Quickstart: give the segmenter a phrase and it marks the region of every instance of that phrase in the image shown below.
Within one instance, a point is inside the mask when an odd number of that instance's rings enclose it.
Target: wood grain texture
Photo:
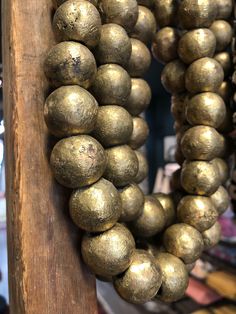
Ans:
[[[52,177],[48,162],[49,154],[54,143],[49,138],[43,118],[43,106],[45,98],[48,94],[49,88],[43,72],[42,66],[45,54],[54,43],[51,27],[53,8],[51,0],[2,0],[3,20],[4,109],[6,132],[5,140],[6,144],[7,208],[9,266],[10,301],[12,314],[86,314],[97,314],[95,284],[93,276],[89,274],[82,264],[79,254],[79,234],[70,221],[68,214],[68,191],[56,184]]]

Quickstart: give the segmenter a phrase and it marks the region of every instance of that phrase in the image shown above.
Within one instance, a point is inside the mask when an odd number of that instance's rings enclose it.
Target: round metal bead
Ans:
[[[219,215],[221,215],[229,208],[230,204],[230,200],[229,195],[226,189],[222,186],[220,186],[215,193],[213,193],[210,197],[214,205],[217,210]]]
[[[229,19],[232,13],[233,9],[233,1],[231,0],[217,0],[218,13],[217,14],[216,19],[221,19],[225,20]]]
[[[159,193],[155,193],[151,195],[159,201],[163,208],[165,216],[166,224],[167,227],[173,223],[175,219],[176,213],[175,205],[172,196],[169,194]]]
[[[164,87],[169,93],[174,94],[180,93],[185,91],[185,77],[186,67],[182,61],[178,60],[174,60],[165,65],[165,66],[161,74],[161,80]]]
[[[137,156],[139,167],[138,173],[137,174],[134,180],[134,182],[138,184],[142,182],[148,175],[149,166],[148,168],[148,162],[146,158],[143,153],[139,151],[135,151],[136,156]]]
[[[216,38],[216,51],[221,51],[225,50],[232,40],[233,32],[231,25],[226,21],[222,20],[215,20],[210,27],[210,29],[214,34]]]
[[[232,63],[230,54],[228,52],[224,51],[225,52],[220,52],[215,55],[214,58],[214,59],[220,63],[224,71],[224,76],[226,77],[230,75],[232,71]]]
[[[214,247],[220,240],[221,234],[221,227],[219,223],[220,222],[216,222],[212,227],[202,233],[202,235],[204,243],[204,248],[207,249]]]
[[[133,131],[130,139],[128,143],[131,148],[135,150],[136,149],[140,148],[145,142],[149,134],[149,128],[147,123],[143,118],[139,117],[134,117],[133,120]]]
[[[174,26],[176,23],[176,19],[177,15],[178,5],[177,1],[173,0],[157,0],[159,1],[155,1],[154,13],[156,18],[157,24],[160,27],[158,28],[162,28],[166,26]]]

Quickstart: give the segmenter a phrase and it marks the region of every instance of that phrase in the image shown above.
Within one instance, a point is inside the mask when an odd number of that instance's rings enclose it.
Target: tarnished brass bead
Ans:
[[[175,207],[175,205],[172,196],[169,194],[159,193],[156,193],[152,194],[152,196],[159,201],[163,208],[165,216],[166,226],[168,226],[172,224],[174,222],[176,214]]]
[[[126,102],[130,94],[131,88],[131,80],[129,75],[121,66],[114,64],[106,64],[108,65],[103,65],[98,68],[97,74],[93,83],[91,87],[91,92],[99,103],[101,105],[118,105],[123,106]]]
[[[229,177],[229,168],[225,160],[224,160],[220,158],[216,158],[212,160],[212,163],[215,164],[218,169],[222,185],[223,184],[225,184]]]
[[[57,7],[58,6],[59,6],[63,3],[69,0],[53,0],[53,1]],[[87,0],[95,6],[99,5],[98,4],[98,0]]]
[[[216,51],[222,51],[227,48],[231,41],[232,40],[233,32],[231,25],[226,21],[222,20],[216,20],[211,24],[210,29],[214,34],[216,38]]]
[[[122,225],[118,223],[110,229],[102,233],[96,234],[85,234],[82,239],[81,248],[83,260],[87,264],[91,271],[97,275],[107,277],[114,276],[119,274],[123,272],[128,268],[131,263],[133,254],[135,250],[135,242],[132,235],[128,229]]]
[[[69,0],[62,4],[57,10],[54,16],[53,21],[53,28],[56,35],[59,40],[62,41],[70,40],[74,41],[78,41],[91,48],[97,45],[99,41],[100,37],[101,21],[99,13],[94,5],[87,1],[73,0]]]
[[[226,103],[230,100],[233,93],[232,85],[230,81],[223,81],[220,86],[218,90],[217,91],[217,92],[223,99]]]
[[[184,223],[188,224],[195,228],[201,232],[210,228],[216,221],[218,217],[218,213],[210,197],[191,195],[189,195],[182,198],[178,205],[177,211],[178,221]]]
[[[162,278],[162,284],[160,289],[156,297],[159,300],[166,302],[173,302],[178,300],[183,297],[188,285],[188,275],[185,264],[181,260],[175,256],[171,254],[167,253],[159,253],[155,260],[160,267],[163,275]]]
[[[208,196],[216,192],[216,191],[220,185],[220,178],[218,170],[214,164],[210,162],[204,161],[192,161],[190,162],[185,162],[182,169],[181,174],[181,184],[185,191],[191,194],[204,195]]]
[[[204,246],[202,237],[200,232],[191,226],[187,224],[183,223],[178,223],[180,224],[175,224],[169,227],[164,233],[163,238],[163,242],[165,247],[168,252],[182,259],[186,263],[192,263],[196,261],[200,256],[202,252]]]
[[[155,296],[159,289],[161,285],[162,281],[162,274],[159,266],[155,261],[154,257],[147,252],[143,250],[136,250],[132,258],[132,261],[129,267],[122,275],[118,276],[114,279],[114,286],[119,295],[125,300],[131,303],[137,304],[141,304],[151,300]]]
[[[230,204],[230,200],[229,195],[226,189],[222,186],[220,186],[215,193],[210,196],[211,199],[214,205],[217,210],[219,215],[222,215],[228,208]]]
[[[130,39],[126,32],[124,28],[117,24],[106,24],[102,25],[101,30],[101,37],[99,43],[94,50],[94,54],[96,59],[99,64],[114,63],[123,66],[127,65],[129,59],[131,55],[131,49],[132,51],[131,43]]]
[[[116,146],[111,148],[106,149],[107,159],[107,167],[105,172],[104,177],[112,182],[116,186],[124,186],[132,182],[136,176],[138,172],[138,160],[136,155],[134,151],[127,145],[120,146]]]
[[[189,29],[205,27],[209,27],[215,19],[217,15],[217,5],[215,1],[207,0],[184,0],[180,2],[179,6],[178,15],[179,21],[183,29]]]
[[[123,222],[128,222],[137,219],[141,214],[143,209],[144,201],[144,195],[142,191],[139,187],[138,185],[131,183],[125,187],[121,190],[120,191],[120,195],[122,203],[122,212],[120,217],[120,221]]]
[[[191,93],[197,93],[210,91],[211,92],[217,92],[219,88],[223,81],[224,75],[223,69],[221,65],[215,60],[211,58],[205,57],[195,61],[190,65],[186,71],[185,80],[185,85],[187,90]]]
[[[170,27],[164,27],[156,33],[153,40],[152,49],[153,56],[159,61],[163,63],[167,63],[174,60],[178,58],[177,48],[178,46],[179,39],[180,37],[178,32],[177,29]]]
[[[131,77],[142,77],[148,69],[151,63],[151,54],[149,50],[145,44],[139,40],[134,38],[131,38],[132,51],[131,56],[128,63],[127,70]]]
[[[121,201],[119,193],[111,182],[110,182],[102,178],[92,185],[88,187],[83,189],[75,190],[72,194],[70,200],[70,214],[72,219],[78,227],[89,232],[102,232],[111,228],[118,220],[121,214],[121,207],[122,209]]]
[[[155,0],[154,14],[157,22],[157,25],[161,28],[165,27],[166,26],[174,26],[176,23],[177,12],[178,4],[176,0]]]
[[[140,5],[147,6],[145,7],[153,8],[155,0],[137,0],[137,3]]]
[[[149,171],[148,162],[146,158],[143,153],[139,151],[135,151],[136,156],[137,156],[139,167],[138,173],[137,174],[134,180],[134,182],[138,184],[142,182],[148,175],[148,169]]]
[[[149,134],[149,128],[147,123],[143,118],[139,117],[133,117],[133,132],[130,139],[128,143],[131,148],[133,149],[137,149],[141,147],[145,142]]]
[[[157,28],[155,18],[153,14],[149,9],[144,6],[139,5],[138,8],[139,13],[138,15],[138,19],[132,31],[130,36],[132,37],[140,40],[146,44],[148,44],[152,41],[155,34]]]
[[[178,45],[178,53],[183,62],[189,64],[198,59],[205,57],[213,57],[214,53],[215,53],[216,43],[216,39],[212,31],[206,28],[200,28],[185,33],[181,38]]]
[[[161,74],[161,81],[164,87],[169,93],[174,94],[180,93],[184,91],[185,91],[185,77],[186,67],[182,61],[178,60],[174,60],[165,65],[165,66]]]
[[[141,215],[135,220],[130,223],[130,226],[132,231],[136,236],[143,237],[150,237],[162,231],[166,223],[165,218],[165,214],[162,206],[159,201],[158,201],[152,196],[145,196],[145,199],[143,211]]]
[[[186,109],[186,105],[188,101],[188,95],[184,93],[182,94],[177,94],[172,96],[171,99],[171,112],[177,122],[182,123],[186,121],[186,117],[185,113]]]
[[[225,51],[224,52],[220,52],[215,55],[214,58],[214,59],[220,63],[224,71],[224,76],[227,77],[232,71],[232,66],[231,57],[229,53]]]
[[[44,108],[44,115],[45,121],[49,130],[54,136],[59,137],[65,137],[78,134],[83,134],[90,133],[94,129],[96,122],[98,110],[98,105],[94,97],[87,91],[79,86],[74,85],[72,86],[63,86],[52,92],[46,100]]]
[[[131,92],[129,97],[127,101],[124,106],[128,111],[128,112],[134,116],[138,115],[147,108],[150,103],[152,94],[151,89],[147,82],[145,80],[137,78],[132,78],[131,81]]]
[[[57,181],[61,184],[67,187],[72,188],[78,188],[86,186],[91,184],[97,181],[103,174],[105,170],[106,166],[106,155],[104,150],[100,143],[92,137],[87,135],[79,135],[60,140],[54,147],[51,154],[50,161],[51,167],[54,175]]]
[[[95,77],[97,69],[96,66],[96,62],[93,55],[88,48],[81,44],[76,42],[62,42],[54,46],[49,52],[45,60],[44,64],[44,68],[45,74],[50,82],[53,86],[58,87],[62,85],[78,85],[87,88],[91,85]]]
[[[128,111],[123,108],[119,106],[111,105],[112,106],[103,106],[99,107],[96,124],[94,129],[93,136],[105,147],[124,144],[128,142],[131,137],[133,129],[133,121],[131,116]]]
[[[218,128],[224,120],[226,113],[226,107],[224,101],[220,96],[215,93],[209,92],[205,92],[196,95],[190,99],[187,103],[186,110],[186,118],[188,122],[192,125],[203,125],[210,126],[214,128]]]
[[[231,0],[216,0],[217,4],[218,12],[216,18],[217,19],[228,20],[226,19],[230,18],[231,14],[233,10],[233,1]]]
[[[211,248],[217,244],[220,240],[221,234],[221,227],[219,223],[220,222],[216,222],[212,227],[202,233],[202,235],[204,243],[204,248],[207,249]]]

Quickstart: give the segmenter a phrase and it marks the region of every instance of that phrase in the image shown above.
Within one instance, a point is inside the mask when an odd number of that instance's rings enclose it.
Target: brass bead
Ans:
[[[177,211],[178,221],[184,223],[188,224],[195,228],[201,232],[210,228],[216,221],[218,217],[218,213],[210,197],[191,195],[189,195],[182,198],[178,205]]]
[[[131,56],[128,63],[127,70],[131,77],[142,77],[148,69],[150,67],[151,61],[151,55],[149,50],[145,44],[139,40],[134,38],[131,38],[132,51]]]
[[[155,0],[137,0],[137,2],[140,6],[141,5],[145,6],[149,8],[153,8],[154,6],[154,4]]]
[[[209,92],[205,92],[196,95],[190,99],[187,103],[186,110],[186,118],[188,122],[192,125],[204,125],[212,127],[217,128],[221,125],[224,120],[226,113],[226,108],[225,104],[223,100],[220,96],[215,93]]]
[[[99,64],[114,63],[123,66],[127,64],[129,59],[131,55],[131,41],[124,28],[117,24],[106,24],[102,25],[101,32],[101,37],[99,43],[94,50],[94,54],[96,59]]]
[[[152,49],[153,56],[160,62],[165,63],[167,63],[174,60],[178,58],[177,48],[178,46],[179,39],[180,37],[177,29],[170,27],[164,27],[156,33],[153,40]]]
[[[100,143],[96,141],[93,137],[86,135],[79,135],[60,140],[54,147],[51,154],[50,161],[53,173],[57,181],[61,184],[67,187],[72,188],[78,188],[86,186],[91,184],[97,181],[103,174],[105,170],[106,166],[106,155],[104,150]]]
[[[161,74],[161,81],[164,87],[169,93],[174,94],[180,93],[184,91],[185,91],[185,78],[186,66],[179,60],[174,60],[165,65],[165,66]]]
[[[179,42],[178,49],[178,53],[181,60],[186,63],[189,64],[198,59],[205,57],[213,57],[214,53],[215,53],[216,43],[216,39],[213,33],[213,32],[206,28],[200,28],[185,33],[181,38]]]
[[[59,6],[63,3],[69,0],[53,0],[53,1],[57,7],[58,6]],[[96,7],[98,4],[98,0],[87,0],[94,5]]]
[[[146,44],[148,44],[152,41],[155,34],[157,28],[155,18],[153,14],[149,9],[144,6],[139,5],[138,8],[138,19],[132,31],[130,36],[134,38],[138,39]]]
[[[223,81],[224,73],[221,65],[215,60],[211,58],[205,57],[195,61],[190,65],[186,71],[185,80],[185,84],[186,88],[190,93],[211,92],[217,92],[219,88]]]
[[[202,237],[200,232],[191,226],[187,224],[183,223],[179,223],[171,226],[164,232],[163,238],[163,242],[165,247],[168,252],[183,260],[186,264],[195,262],[200,256],[202,252],[204,246]]]
[[[86,188],[82,189],[75,190],[72,194],[70,200],[70,214],[72,219],[76,225],[80,228],[89,232],[102,232],[111,228],[118,220],[121,214],[121,207],[122,209],[121,201],[119,193],[111,182],[110,182],[102,178],[92,185]]]
[[[120,195],[122,203],[122,212],[120,217],[120,221],[124,222],[128,222],[134,220],[140,216],[142,212],[144,203],[144,195],[142,191],[139,187],[138,185],[131,183],[125,187],[121,190],[120,191]]]
[[[145,199],[143,211],[141,215],[135,220],[130,223],[130,226],[133,233],[137,236],[147,238],[145,237],[150,237],[162,231],[166,223],[165,218],[165,214],[162,205],[152,196],[145,196]]]
[[[166,26],[173,26],[176,24],[176,20],[178,4],[176,0],[157,0],[159,1],[155,1],[154,14],[159,28],[162,28]]]
[[[68,41],[68,40],[81,42],[82,43],[90,48],[94,47],[98,44],[100,37],[101,21],[99,13],[94,5],[87,1],[73,0],[69,0],[62,4],[57,10],[54,16],[53,21],[53,28],[56,35],[59,41]]]
[[[128,229],[122,225],[117,223],[117,224],[108,230],[103,233],[97,234],[85,234],[82,239],[81,247],[82,255],[84,261],[88,266],[92,272],[99,276],[108,277],[117,275],[123,272],[128,268],[132,261],[132,256],[135,250],[135,243],[132,235]]]
[[[145,142],[149,134],[149,128],[147,123],[143,118],[139,117],[133,117],[133,132],[130,139],[128,143],[132,149],[137,149],[141,147]]]
[[[209,27],[215,19],[217,14],[217,5],[215,1],[207,0],[184,0],[179,4],[178,17],[182,27],[185,29],[189,29],[205,27]]]
[[[127,101],[124,106],[128,111],[128,112],[134,116],[138,115],[147,108],[151,101],[152,93],[151,94],[151,89],[147,82],[145,80],[137,78],[132,78],[131,81],[131,92],[129,97]]]
[[[185,266],[183,262],[178,258],[171,254],[167,253],[160,253],[156,258],[156,262],[160,267],[163,275],[161,288],[156,296],[158,300],[165,302],[173,302],[178,300],[183,297],[187,288],[188,284],[188,274]]]
[[[104,22],[104,24],[109,23],[114,23],[120,25],[125,28],[127,32],[133,31],[132,30],[138,18],[138,8],[137,1],[135,0],[113,0],[111,4],[111,0],[99,0],[99,10],[101,15]]]
[[[91,87],[91,92],[99,103],[101,105],[118,105],[123,106],[126,102],[130,94],[131,88],[131,80],[129,75],[121,66],[114,64],[106,64],[108,65],[103,65],[98,68],[97,74],[95,79]]]
[[[69,42],[62,42],[53,47],[49,52],[45,60],[44,64],[44,68],[45,74],[50,82],[53,86],[58,87],[62,85],[78,85],[83,87],[87,89],[91,84],[95,78],[97,69],[95,60],[93,55],[88,48],[81,44],[80,43],[68,41]]]
[[[93,136],[105,147],[124,144],[128,142],[131,137],[133,129],[133,122],[132,118],[128,112],[128,111],[123,108],[119,106],[112,105],[104,106],[99,107],[96,124],[94,129]]]
[[[187,272],[190,273],[194,268],[196,264],[196,262],[188,264],[185,264],[185,265]]]
[[[184,92],[183,94],[177,94],[172,96],[171,99],[171,112],[177,122],[182,123],[183,123],[186,121],[186,117],[185,113],[186,109],[186,105],[188,100],[188,94],[187,96]]]
[[[131,303],[138,304],[142,304],[146,302],[151,300],[156,294],[161,286],[162,280],[162,274],[160,268],[156,262],[153,256],[143,250],[136,250],[132,258],[132,261],[128,269],[121,275],[117,276],[114,280],[114,286],[119,295],[125,300]]]
[[[225,184],[229,177],[229,168],[225,160],[224,160],[220,158],[216,158],[212,160],[212,163],[215,164],[218,169],[220,175],[221,183],[224,184]]]
[[[187,160],[211,160],[216,157],[220,156],[220,155],[224,148],[221,135],[213,128],[208,126],[198,125],[200,126],[195,126],[187,130],[183,136],[181,142],[181,149],[183,154]]]
[[[63,86],[52,92],[46,100],[44,108],[44,115],[45,121],[50,132],[57,137],[65,137],[78,134],[83,134],[90,133],[94,129],[96,122],[98,110],[98,105],[94,97],[87,91],[79,86],[74,85],[72,86]]]
[[[134,180],[134,182],[138,184],[142,182],[148,175],[148,169],[149,171],[148,162],[146,158],[143,153],[139,151],[135,151],[136,156],[137,156],[139,167],[138,173],[137,174]]]
[[[112,182],[116,186],[124,186],[132,182],[136,176],[138,172],[138,160],[136,155],[134,151],[127,145],[121,145],[123,146],[118,146],[106,149],[107,159],[107,167],[105,172],[104,177]]]
[[[231,25],[226,21],[222,20],[216,20],[211,24],[210,29],[214,34],[216,38],[216,51],[221,51],[225,50],[232,40],[233,32]]]
[[[228,208],[230,204],[230,200],[229,195],[226,189],[222,186],[220,186],[215,193],[210,196],[211,199],[214,205],[217,210],[219,215],[222,215]]]
[[[217,91],[217,92],[223,99],[227,104],[230,100],[233,93],[232,86],[231,82],[229,81],[223,81],[220,86],[218,90]]]
[[[233,10],[233,1],[231,0],[217,0],[216,3],[217,1],[218,12],[216,18],[216,19],[220,20],[219,19],[225,20],[229,19]]]
[[[207,249],[211,248],[217,244],[220,240],[221,234],[221,227],[219,223],[217,221],[212,227],[202,233],[202,235],[204,243],[204,248]]]
[[[170,194],[158,193],[151,194],[155,199],[159,201],[163,208],[165,216],[166,226],[168,226],[172,224],[174,222],[176,214],[175,209],[175,205],[172,197]]]
[[[224,71],[224,76],[226,77],[230,74],[232,70],[232,66],[231,57],[229,53],[224,51],[225,52],[220,52],[215,55],[214,58],[214,59],[220,63]]]
[[[185,162],[182,169],[181,174],[181,184],[185,191],[191,194],[204,195],[208,196],[216,192],[216,191],[220,185],[220,178],[218,170],[214,164],[210,162],[204,161],[192,161],[190,162]]]

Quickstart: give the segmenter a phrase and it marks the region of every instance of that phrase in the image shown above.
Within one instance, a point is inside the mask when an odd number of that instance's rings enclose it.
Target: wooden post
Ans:
[[[49,138],[43,118],[43,107],[45,98],[48,93],[48,85],[44,75],[42,67],[45,54],[54,43],[51,24],[53,9],[52,0],[3,0],[2,13],[3,22],[4,112],[6,131],[5,141],[6,145],[7,213],[9,267],[10,302],[12,314],[84,314],[97,313],[96,303],[95,282],[93,276],[89,274],[82,264],[80,256],[79,233],[70,221],[68,214],[68,192],[53,181],[48,161],[53,142]]]

